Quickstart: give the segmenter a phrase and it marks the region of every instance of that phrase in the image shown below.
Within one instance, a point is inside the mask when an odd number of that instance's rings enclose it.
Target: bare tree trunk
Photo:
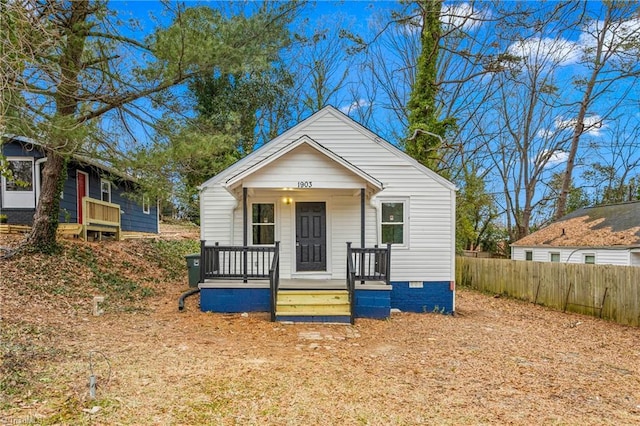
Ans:
[[[585,118],[588,106],[591,101],[591,95],[596,82],[596,78],[600,68],[596,67],[593,72],[585,90],[573,131],[570,148],[567,159],[567,163],[565,171],[563,175],[561,191],[558,200],[556,210],[554,217],[556,220],[565,215],[566,211],[567,201],[572,182],[572,177],[580,139],[584,131],[585,124]]]
[[[52,252],[56,246],[56,235],[59,217],[59,196],[63,180],[66,176],[66,161],[63,153],[57,151],[56,147],[64,146],[66,137],[67,129],[56,128],[49,137],[55,140],[47,141],[51,148],[46,150],[47,158],[43,171],[42,186],[32,228],[25,240],[26,245],[31,249],[43,252]],[[82,65],[82,57],[88,32],[87,18],[90,14],[90,3],[86,0],[70,2],[70,12],[62,27],[67,37],[58,63],[60,74],[55,97],[56,107],[56,116],[63,118],[73,118],[77,112],[79,83],[78,78]],[[73,120],[60,120],[65,125],[69,125]]]
[[[47,154],[47,160],[44,165],[41,191],[31,231],[26,238],[27,245],[33,249],[44,252],[50,252],[54,250],[56,246],[56,233],[58,228],[60,192],[64,181],[66,177],[66,167],[64,158],[54,152],[50,151]]]

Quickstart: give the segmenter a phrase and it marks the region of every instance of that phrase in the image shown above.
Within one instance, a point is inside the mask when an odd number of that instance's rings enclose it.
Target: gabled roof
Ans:
[[[548,226],[521,239],[511,245],[516,246],[581,247],[640,247],[640,201],[584,208],[574,211]]]
[[[215,183],[225,182],[232,176],[242,172],[245,168],[250,167],[261,157],[270,151],[275,149],[279,149],[286,144],[293,134],[300,132],[303,128],[308,126],[328,115],[338,119],[346,125],[351,127],[361,133],[375,143],[383,147],[393,155],[399,157],[446,188],[455,191],[457,189],[455,185],[435,172],[421,164],[413,158],[394,145],[383,139],[372,131],[361,125],[334,107],[329,105],[316,112],[306,119],[302,121],[232,165],[217,175],[204,182],[199,188],[201,189]]]
[[[132,176],[125,172],[120,171],[109,165],[79,153],[75,153],[71,155],[71,159],[74,163],[85,166],[93,167],[104,171],[111,175],[116,176],[126,181],[137,183],[138,181],[137,177]],[[8,142],[15,141],[24,144],[30,144],[39,147],[40,149],[44,149],[44,145],[38,141],[28,137],[16,135],[4,135],[3,137]]]
[[[233,176],[226,181],[227,187],[232,187],[246,177],[254,173],[277,160],[301,145],[306,145],[314,149],[319,153],[325,156],[358,176],[377,190],[383,190],[383,185],[381,182],[323,146],[305,134],[304,136],[285,146],[249,167],[243,171]]]

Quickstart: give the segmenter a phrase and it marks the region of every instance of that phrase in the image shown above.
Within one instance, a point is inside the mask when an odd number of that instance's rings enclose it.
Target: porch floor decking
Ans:
[[[280,279],[279,286],[279,290],[347,290],[346,279],[342,280],[310,279],[294,278],[292,279]],[[200,288],[269,288],[269,280],[248,279],[247,284],[240,280],[207,279],[204,283],[199,284]],[[387,286],[384,281],[367,281],[366,284],[360,284],[360,282],[356,282],[356,288],[369,289],[390,289],[391,286]]]

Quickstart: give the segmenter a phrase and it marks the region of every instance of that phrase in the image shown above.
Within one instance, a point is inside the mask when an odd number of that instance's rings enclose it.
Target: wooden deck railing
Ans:
[[[83,237],[86,241],[88,231],[95,231],[100,233],[105,232],[110,232],[116,234],[116,239],[120,239],[121,231],[121,212],[120,205],[102,201],[88,197],[82,198],[83,208],[82,220],[83,230]]]
[[[279,242],[275,242],[274,246],[257,247],[251,246],[221,246],[216,242],[214,246],[207,246],[205,241],[201,241],[200,268],[200,282],[207,280],[241,280],[246,283],[251,279],[269,279],[271,320],[275,322],[275,314],[279,281]]]
[[[272,260],[271,266],[269,271],[270,289],[270,293],[271,297],[270,301],[271,315],[271,321],[274,322],[276,321],[276,315],[277,297],[279,286],[279,242],[276,242],[276,250]]]
[[[351,248],[351,242],[347,242],[347,287],[349,295],[351,318],[352,325],[355,319],[355,285],[358,280],[362,285],[367,281],[383,281],[386,285],[390,285],[390,275],[391,243],[383,248],[376,247],[372,248]]]
[[[216,242],[214,246],[206,246],[205,241],[201,241],[201,283],[208,279],[218,280],[222,279],[229,280],[242,279],[245,283],[249,279],[268,279],[271,265],[276,252],[278,251],[278,243],[274,246],[221,246]]]

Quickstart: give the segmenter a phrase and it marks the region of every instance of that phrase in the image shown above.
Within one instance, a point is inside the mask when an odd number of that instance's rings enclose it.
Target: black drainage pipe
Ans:
[[[200,288],[192,288],[181,295],[179,299],[178,306],[179,311],[185,310],[184,309],[184,302],[185,298],[192,295],[200,292]]]

